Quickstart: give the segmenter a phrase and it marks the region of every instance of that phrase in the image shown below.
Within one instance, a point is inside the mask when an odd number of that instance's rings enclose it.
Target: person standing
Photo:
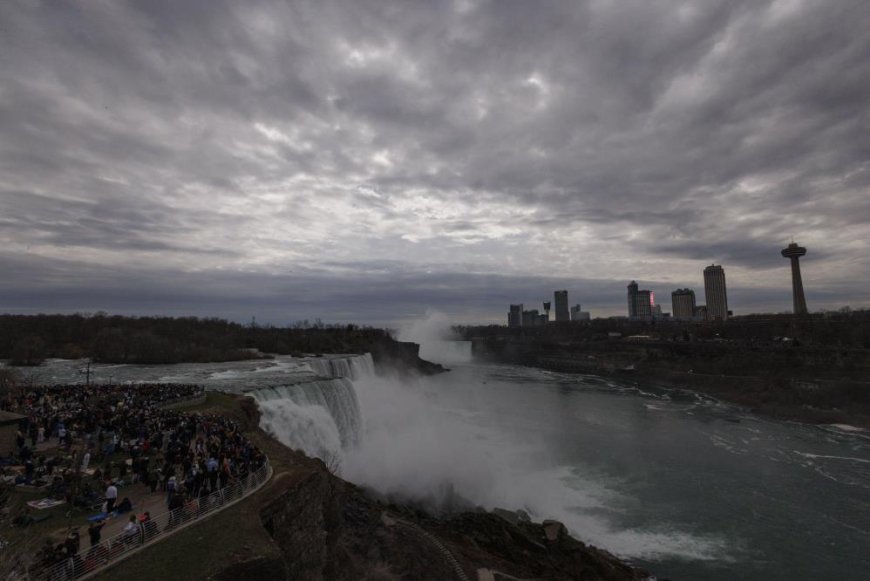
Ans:
[[[118,491],[113,481],[111,481],[105,491],[106,505],[106,512],[110,513],[113,511],[115,503],[117,500],[118,495]]]
[[[92,548],[98,544],[99,544],[101,536],[101,530],[105,524],[104,520],[100,519],[95,522],[93,522],[89,525],[88,532],[90,540],[90,544]]]

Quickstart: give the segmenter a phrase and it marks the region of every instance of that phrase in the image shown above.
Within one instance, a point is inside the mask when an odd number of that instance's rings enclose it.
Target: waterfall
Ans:
[[[354,380],[370,376],[374,374],[374,365],[370,352],[363,355],[359,355],[338,357],[329,357],[307,358],[305,361],[311,368],[314,373],[325,377],[346,378]]]
[[[359,356],[306,358],[305,362],[317,376],[332,377],[293,384],[267,387],[249,392],[256,400],[261,411],[261,426],[275,435],[279,441],[295,449],[300,449],[309,455],[318,457],[329,463],[340,462],[344,450],[352,449],[358,444],[362,428],[362,420],[359,403],[353,380],[374,376],[374,365],[369,353]]]

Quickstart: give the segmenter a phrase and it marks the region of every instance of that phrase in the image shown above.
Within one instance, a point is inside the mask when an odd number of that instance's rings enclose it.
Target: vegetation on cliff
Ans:
[[[30,366],[38,365],[48,357],[73,358],[91,357],[95,362],[112,363],[164,363],[229,361],[255,358],[260,353],[286,354],[309,353],[359,353],[379,350],[392,351],[395,343],[387,330],[352,325],[326,325],[318,321],[312,324],[305,321],[286,327],[243,325],[216,318],[128,317],[99,313],[92,315],[0,315],[0,359],[8,359],[12,365]]]

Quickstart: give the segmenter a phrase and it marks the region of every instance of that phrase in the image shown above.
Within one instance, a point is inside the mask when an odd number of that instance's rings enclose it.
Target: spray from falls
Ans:
[[[359,443],[362,431],[362,416],[359,403],[352,379],[374,376],[374,366],[370,353],[361,356],[312,358],[305,360],[314,373],[331,379],[317,379],[300,383],[263,388],[250,393],[257,401],[262,413],[261,422],[262,427],[273,434],[284,444],[331,463],[340,464],[345,451],[355,448]]]

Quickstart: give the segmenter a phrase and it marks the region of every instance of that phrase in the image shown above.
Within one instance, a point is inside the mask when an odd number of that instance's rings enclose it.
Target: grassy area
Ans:
[[[235,562],[244,561],[254,557],[281,558],[281,554],[260,522],[258,511],[251,508],[256,505],[256,499],[248,498],[143,550],[97,576],[99,580],[136,581],[151,581],[155,579],[203,579],[211,576]]]

